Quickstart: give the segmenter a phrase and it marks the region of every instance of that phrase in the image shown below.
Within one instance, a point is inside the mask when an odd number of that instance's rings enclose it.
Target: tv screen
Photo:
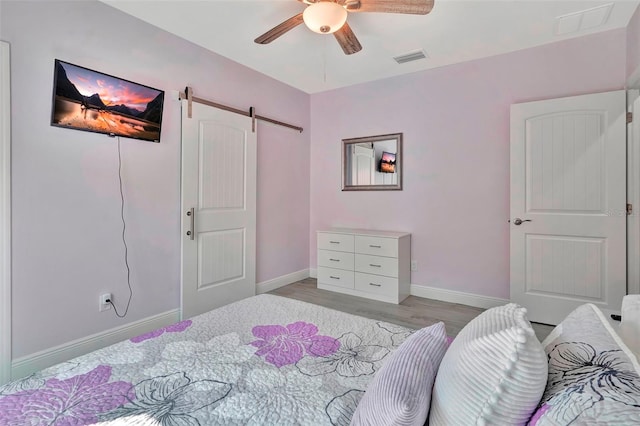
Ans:
[[[396,153],[383,152],[381,157],[379,171],[382,173],[395,173],[396,157]]]
[[[53,99],[51,125],[61,127],[125,137],[155,142],[160,142],[164,92],[153,88],[55,59]]]

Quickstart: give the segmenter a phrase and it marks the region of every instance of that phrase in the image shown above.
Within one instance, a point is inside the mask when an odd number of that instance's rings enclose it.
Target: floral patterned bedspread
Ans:
[[[386,358],[414,330],[372,320],[273,295],[259,295],[131,339],[54,366],[17,381],[0,387],[0,425],[45,425],[134,424],[176,426],[183,425],[347,425],[367,385]]]

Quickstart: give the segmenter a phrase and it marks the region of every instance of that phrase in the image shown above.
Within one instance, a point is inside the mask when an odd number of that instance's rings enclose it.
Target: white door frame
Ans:
[[[627,82],[627,89],[640,89],[640,66],[638,66],[634,72],[628,77]]]
[[[7,382],[11,379],[11,363],[12,359],[11,338],[11,168],[11,162],[10,147],[11,143],[10,122],[10,52],[9,43],[0,40],[0,127],[1,131],[0,136],[0,233],[3,237],[0,241],[0,384]]]
[[[633,111],[634,120],[631,124],[627,126],[627,161],[628,165],[627,180],[627,202],[633,205],[633,210],[627,221],[627,294],[640,294],[640,110],[634,110],[633,106],[637,101],[640,96],[640,90],[627,90],[627,97],[628,111]]]

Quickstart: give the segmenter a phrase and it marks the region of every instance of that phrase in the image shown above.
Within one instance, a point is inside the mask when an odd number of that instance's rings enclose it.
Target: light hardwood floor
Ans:
[[[316,285],[316,279],[308,278],[269,292],[273,294],[299,300],[357,315],[413,328],[421,328],[441,321],[445,323],[447,332],[450,336],[454,336],[471,320],[485,309],[411,296],[398,305],[351,296],[318,289]],[[553,328],[552,326],[534,323],[533,327],[539,340],[544,339]]]

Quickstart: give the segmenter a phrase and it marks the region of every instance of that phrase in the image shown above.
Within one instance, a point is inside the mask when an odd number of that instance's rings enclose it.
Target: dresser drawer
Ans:
[[[354,288],[354,272],[350,271],[332,268],[322,267],[318,267],[317,276],[318,282],[325,284],[341,287],[350,288]]]
[[[322,266],[327,267],[340,269],[353,270],[354,268],[354,254],[352,253],[335,251],[331,250],[318,250],[318,266]]]
[[[398,280],[395,278],[385,277],[377,275],[355,272],[355,289],[358,290],[369,293],[374,293],[379,295],[397,297],[398,295]]]
[[[377,256],[359,254],[355,254],[355,271],[391,277],[398,277],[398,261],[396,258]]]
[[[391,257],[398,257],[398,240],[394,238],[389,238],[366,236],[355,236],[355,251],[358,253],[382,256]]]
[[[318,249],[329,250],[333,250],[347,252],[354,252],[354,236],[346,234],[322,233],[320,231],[317,235],[318,241]]]

